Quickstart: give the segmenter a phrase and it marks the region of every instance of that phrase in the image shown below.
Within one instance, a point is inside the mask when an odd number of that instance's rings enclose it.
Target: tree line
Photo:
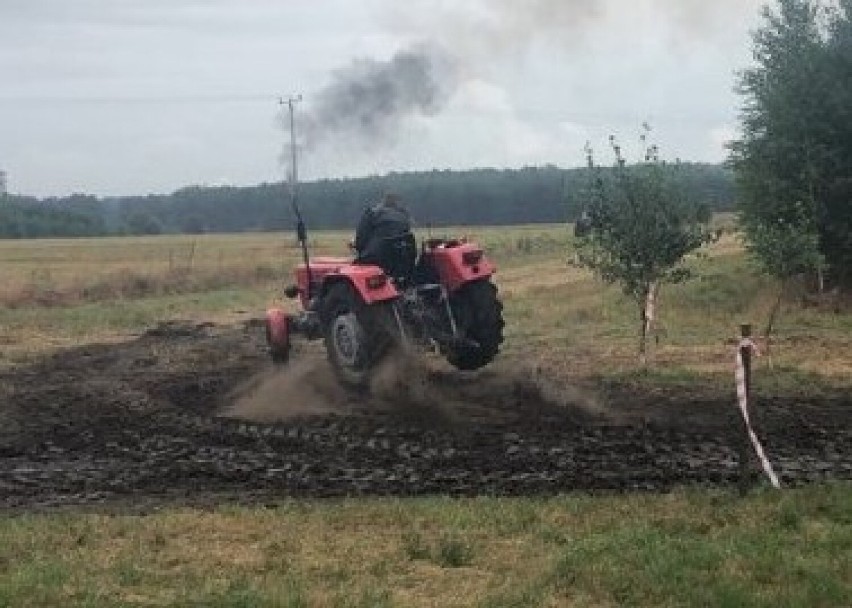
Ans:
[[[304,217],[312,229],[353,228],[366,205],[376,202],[386,191],[400,194],[419,226],[472,225],[503,225],[572,221],[586,206],[587,168],[565,169],[552,166],[516,169],[481,169],[465,171],[438,170],[421,172],[408,172],[361,178],[322,180],[301,184],[298,193]],[[293,228],[293,219],[289,204],[289,190],[284,183],[243,187],[186,187],[171,194],[106,198],[77,194],[68,197],[40,199],[9,195],[0,200],[0,238],[64,237],[139,234],[267,231]],[[680,173],[685,189],[709,211],[734,210],[734,185],[732,172],[720,164],[682,163]]]

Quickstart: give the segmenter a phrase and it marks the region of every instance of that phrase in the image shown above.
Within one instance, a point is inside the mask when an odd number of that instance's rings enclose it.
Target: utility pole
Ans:
[[[291,199],[294,205],[297,197],[298,171],[296,133],[295,128],[294,107],[296,103],[301,102],[303,96],[297,95],[298,96],[279,99],[279,103],[282,107],[286,105],[288,109],[289,116],[291,164],[289,174],[289,180]]]

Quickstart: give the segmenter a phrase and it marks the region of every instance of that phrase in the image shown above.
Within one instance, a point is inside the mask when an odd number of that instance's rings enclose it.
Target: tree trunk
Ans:
[[[770,312],[764,332],[766,339],[768,339],[774,328],[774,325],[786,291],[787,280],[785,278],[781,283],[778,296]]]
[[[649,287],[645,302],[645,319],[646,329],[645,331],[646,337],[652,335],[654,328],[656,317],[656,311],[657,295],[659,290],[659,286],[656,282],[652,282]]]
[[[787,291],[787,279],[781,279],[781,287],[778,291],[778,298],[772,306],[772,310],[769,313],[769,318],[766,322],[766,327],[763,331],[763,336],[766,341],[764,345],[764,352],[769,362],[769,367],[774,367],[772,360],[772,353],[770,349],[772,342],[772,333],[775,328],[775,322],[778,318],[778,315],[781,311],[781,306],[784,302],[784,295]]]
[[[648,352],[647,345],[648,336],[651,334],[655,317],[656,295],[658,286],[656,282],[652,282],[647,287],[639,303],[640,319],[639,360],[642,366],[646,366],[648,361],[647,352]]]
[[[768,357],[770,354],[770,340],[774,327],[778,315],[786,292],[787,283],[787,279],[783,279],[780,287],[778,296],[770,312],[764,332],[765,346],[765,353]],[[771,357],[769,360],[771,366]]]
[[[645,367],[647,363],[647,334],[648,326],[646,312],[646,304],[643,300],[639,307],[640,311],[640,327],[639,350],[639,361],[642,366]]]

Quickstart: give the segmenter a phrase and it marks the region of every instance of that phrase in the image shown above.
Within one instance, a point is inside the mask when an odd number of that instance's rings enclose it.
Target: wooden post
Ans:
[[[751,449],[747,425],[743,419],[743,426],[739,448],[739,492],[742,497],[746,494],[751,482]],[[739,346],[744,372],[746,403],[746,409],[751,420],[751,348],[747,346]],[[740,328],[742,340],[752,338],[752,324],[741,324]]]

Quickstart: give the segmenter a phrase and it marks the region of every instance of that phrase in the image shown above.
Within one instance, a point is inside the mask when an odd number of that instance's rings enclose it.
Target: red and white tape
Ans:
[[[739,344],[736,350],[736,361],[735,374],[738,403],[749,437],[764,471],[774,487],[780,489],[780,481],[767,457],[759,440],[752,427],[748,411],[748,397],[746,383],[745,370],[742,353],[743,349],[749,349],[758,354],[757,345],[750,338],[745,338]]]

